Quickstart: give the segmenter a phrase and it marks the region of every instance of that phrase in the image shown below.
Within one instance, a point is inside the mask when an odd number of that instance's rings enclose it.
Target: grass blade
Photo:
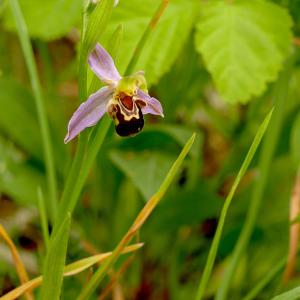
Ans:
[[[23,284],[29,281],[29,278],[27,273],[20,256],[16,247],[13,242],[10,238],[3,226],[0,223],[0,236],[6,243],[9,247],[12,254],[14,263],[21,283]],[[28,292],[25,295],[27,300],[33,299],[32,293]]]
[[[72,276],[77,274],[87,269],[96,264],[101,263],[108,259],[112,254],[112,252],[105,253],[96,255],[86,258],[80,260],[65,266],[63,275],[64,277],[68,276]],[[0,300],[10,300],[15,299],[19,297],[23,294],[39,286],[43,282],[43,278],[44,277],[40,276],[35,278],[16,288],[0,298]],[[123,254],[131,253],[136,251],[140,249],[143,245],[143,243],[139,243],[126,247],[122,253]]]
[[[286,258],[284,258],[262,278],[253,288],[246,296],[241,299],[244,300],[251,300],[256,299],[258,295],[274,278],[279,272],[283,269],[286,262]]]
[[[300,297],[300,287],[298,287],[286,292],[272,298],[271,300],[298,300]]]
[[[238,186],[240,182],[248,168],[261,141],[267,128],[273,112],[273,109],[266,117],[258,130],[256,135],[241,167],[230,191],[226,199],[222,209],[217,229],[211,246],[209,254],[202,277],[197,291],[196,300],[199,300],[203,298],[213,267],[221,237],[227,213],[232,200]]]
[[[41,188],[39,186],[38,191],[38,202],[40,217],[41,221],[41,225],[43,236],[44,241],[46,249],[47,250],[48,250],[49,244],[49,238],[48,223],[47,216],[46,212],[45,201]]]
[[[68,212],[63,223],[57,234],[53,235],[50,240],[49,247],[45,261],[43,274],[44,276],[44,281],[42,286],[41,297],[44,300],[55,300],[60,298],[62,282],[66,256],[68,240],[71,218]]]
[[[128,231],[121,240],[111,256],[97,271],[93,276],[86,287],[82,291],[78,298],[79,300],[88,299],[97,287],[98,285],[105,276],[110,267],[112,266],[119,257],[126,245],[130,242],[132,238],[141,227],[147,219],[151,213],[160,201],[166,192],[178,171],[185,158],[194,142],[195,138],[195,134],[194,133],[190,139],[187,142],[177,159],[172,166],[164,181],[160,187],[157,193],[152,196],[141,211]]]
[[[280,76],[279,79],[274,88],[274,94],[275,102],[274,115],[267,135],[263,145],[259,160],[259,164],[260,176],[255,185],[251,196],[250,205],[242,231],[236,244],[227,270],[226,271],[217,294],[217,300],[222,300],[226,299],[230,285],[232,279],[238,263],[247,245],[253,231],[261,202],[263,198],[263,195],[267,181],[270,167],[274,153],[280,134],[280,132],[284,118],[286,105],[287,107],[287,102],[290,73],[293,63],[293,58],[290,58],[286,65],[285,69]]]
[[[57,188],[53,150],[47,118],[45,106],[45,101],[41,89],[36,64],[35,64],[33,51],[25,22],[19,5],[18,0],[9,0],[10,6],[15,20],[18,33],[29,74],[37,111],[38,119],[41,130],[41,137],[43,145],[44,154],[47,173],[47,180],[50,197],[47,204],[51,219],[53,222],[56,215],[57,207]]]

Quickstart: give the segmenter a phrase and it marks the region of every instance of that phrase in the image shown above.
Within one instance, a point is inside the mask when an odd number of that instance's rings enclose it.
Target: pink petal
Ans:
[[[163,117],[164,117],[163,110],[161,103],[156,99],[155,98],[150,96],[146,93],[139,89],[137,92],[137,99],[139,99],[146,103],[146,106],[142,108],[142,113],[144,114],[148,114],[159,115]]]
[[[89,61],[90,66],[93,71],[100,79],[102,81],[107,84],[111,85],[112,84],[114,85],[117,81],[121,79],[121,77],[118,71],[115,66],[114,62],[112,58],[106,50],[99,44],[97,44],[95,48],[91,53],[89,56],[88,63]]]
[[[106,111],[106,106],[108,102],[112,97],[113,91],[110,87],[103,87],[95,93],[90,96],[87,101],[86,101],[80,105],[71,118],[68,125],[68,132],[65,138],[64,142],[67,143],[75,137],[86,128],[95,125],[100,119]]]

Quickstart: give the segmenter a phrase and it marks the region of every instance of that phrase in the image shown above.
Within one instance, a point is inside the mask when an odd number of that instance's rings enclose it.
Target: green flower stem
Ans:
[[[286,258],[282,259],[263,277],[261,281],[259,281],[257,285],[253,286],[255,287],[241,300],[251,300],[256,299],[258,295],[273,279],[284,267],[286,263],[287,259]]]
[[[89,22],[94,27],[100,24],[102,29],[102,33],[111,15],[113,4],[113,0],[106,0],[99,3],[91,14],[94,14],[89,17],[87,11],[87,2],[84,3],[84,11],[82,21],[82,34],[80,46],[79,65],[79,97],[81,102],[86,100],[87,96],[87,56],[91,46],[96,43],[96,37],[99,37],[99,33],[97,34],[89,28]],[[80,134],[74,159],[69,173],[67,179],[59,207],[58,217],[57,217],[53,231],[57,232],[64,219],[66,212],[70,212],[71,216],[77,202],[84,182],[78,175],[81,174],[81,167],[87,168],[85,161],[86,156],[86,151],[88,140],[88,136],[87,131]],[[103,133],[105,137],[107,131]],[[86,35],[92,35],[89,37]],[[100,125],[99,128],[103,128]]]
[[[87,140],[87,136],[82,139],[83,133],[79,140],[79,144],[71,170],[70,174],[68,178],[59,209],[59,213],[58,224],[60,224],[63,219],[65,212],[68,211],[72,214],[78,200],[86,179],[94,161],[103,143],[110,126],[111,121],[106,115],[96,129],[96,133],[92,139],[85,155],[85,148]],[[135,57],[131,59],[126,71],[127,74],[130,67],[134,68],[138,58],[141,54],[148,36],[147,34],[139,43],[137,52]],[[116,31],[112,40],[111,46],[113,50],[111,54],[114,57],[117,51],[116,46],[120,44],[120,36],[123,32],[122,26],[119,26]],[[153,29],[158,21],[158,17],[160,17],[163,11],[161,7],[165,7],[168,1],[163,1],[164,5],[161,5],[158,11],[152,19],[146,31],[150,32],[149,28]],[[84,54],[81,54],[79,64],[80,64],[79,68],[86,77],[86,59]],[[83,82],[81,82],[81,97],[85,97],[86,93]],[[91,89],[94,89],[95,83],[92,82]],[[59,225],[54,227],[59,229]],[[84,43],[85,38],[81,39]],[[110,10],[110,7],[106,8]],[[83,48],[82,44],[81,48]]]
[[[111,123],[111,119],[107,116],[105,116],[97,128],[95,136],[88,148],[86,154],[85,159],[83,164],[81,164],[81,169],[79,173],[73,173],[76,177],[76,183],[73,187],[73,193],[69,194],[67,211],[73,212],[74,210],[85,182],[88,176],[90,170],[103,143]]]
[[[162,0],[162,2],[153,16],[150,22],[140,40],[134,52],[132,57],[126,70],[125,75],[129,75],[132,74],[140,56],[146,42],[149,36],[153,31],[161,17],[169,3],[169,0]]]
[[[180,154],[172,166],[159,189],[158,192],[153,195],[146,204],[137,217],[128,231],[124,236],[117,246],[113,252],[111,256],[97,271],[92,277],[88,284],[82,291],[78,298],[80,300],[88,299],[95,290],[100,282],[105,276],[110,267],[115,263],[124,249],[130,242],[133,237],[136,233],[142,226],[155,208],[161,200],[170,186],[174,178],[193,144],[195,139],[195,134],[194,133],[190,139],[187,142],[182,150]]]
[[[87,132],[81,134],[79,138],[76,152],[73,161],[70,172],[69,172],[65,186],[59,206],[57,217],[53,231],[54,235],[60,227],[64,219],[66,212],[70,212],[72,216],[72,212],[70,209],[70,202],[69,200],[73,192],[74,186],[78,178],[79,173],[84,160],[84,156],[87,142]]]
[[[50,197],[47,197],[47,208],[48,208],[51,220],[53,221],[56,215],[57,209],[57,188],[55,166],[53,156],[53,151],[46,111],[44,98],[42,94],[36,64],[35,64],[33,51],[29,36],[27,31],[27,27],[18,2],[17,0],[11,0],[9,1],[15,20],[18,34],[28,70],[34,95],[40,129],[41,129],[41,133],[47,176],[47,180]]]
[[[216,297],[217,300],[223,300],[227,298],[227,296],[232,278],[242,255],[246,248],[254,228],[257,217],[262,200],[269,173],[270,167],[274,153],[280,134],[285,114],[285,110],[288,94],[288,86],[292,65],[292,58],[287,64],[285,69],[281,74],[274,88],[275,107],[272,121],[268,132],[265,139],[259,161],[258,169],[260,170],[260,175],[254,188],[250,202],[250,205],[243,228],[236,245],[228,267],[225,273]]]
[[[230,191],[227,197],[223,206],[217,228],[210,250],[209,254],[202,277],[197,291],[196,300],[199,300],[203,298],[213,267],[215,260],[223,229],[228,210],[232,201],[233,197],[240,182],[248,168],[267,128],[272,115],[273,109],[266,117],[259,129],[248,152],[244,161],[241,167]]]

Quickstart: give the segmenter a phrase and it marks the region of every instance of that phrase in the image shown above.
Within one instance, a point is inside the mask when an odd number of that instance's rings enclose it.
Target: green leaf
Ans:
[[[61,289],[65,264],[68,240],[69,233],[71,220],[70,213],[67,213],[63,222],[60,228],[55,236],[51,236],[50,243],[45,262],[43,276],[44,280],[43,281],[41,293],[42,294],[41,298],[45,300],[53,300],[60,299]]]
[[[223,200],[223,199],[211,190],[207,185],[207,183],[198,182],[194,189],[178,189],[167,198],[157,209],[156,213],[152,218],[154,229],[154,231],[159,230],[159,232],[174,230],[183,226],[200,224],[202,222],[206,219],[216,217],[220,210]]]
[[[110,153],[110,157],[115,165],[122,171],[132,180],[134,184],[141,193],[146,200],[150,198],[153,194],[159,187],[161,183],[164,179],[176,156],[164,153],[147,151],[139,152],[135,152],[113,151]]]
[[[162,75],[168,71],[178,55],[183,45],[190,33],[194,24],[195,16],[198,11],[199,1],[192,0],[188,1],[182,0],[172,0],[169,4],[158,23],[156,28],[147,41],[147,45],[144,49],[137,63],[136,70],[144,70],[146,73],[146,77],[149,84],[153,84],[157,82]],[[117,61],[117,65],[121,73],[123,74],[128,64],[140,38],[144,32],[154,12],[160,4],[161,0],[144,0],[142,6],[139,0],[133,0],[129,1],[120,1],[114,12],[105,37],[106,45],[115,29],[120,23],[124,25],[124,37],[121,43],[119,55]]]
[[[299,113],[295,120],[292,130],[291,135],[291,142],[290,140],[291,146],[291,153],[293,160],[296,165],[299,165],[300,159],[300,115]]]
[[[68,33],[81,17],[82,0],[46,0],[42,1],[36,0],[19,0],[20,5],[27,25],[30,36],[46,40],[51,40],[59,38]],[[15,25],[11,14],[7,11],[4,17],[4,23],[7,29],[11,30],[15,30]]]
[[[4,77],[0,77],[0,84],[0,132],[7,136],[31,157],[41,162],[43,161],[42,139],[41,136],[40,127],[37,126],[38,122],[37,115],[34,104],[34,97],[26,88],[10,78]],[[51,135],[56,146],[53,148],[57,170],[61,172],[64,170],[65,164],[66,147],[63,145],[61,136],[58,134],[58,130],[54,130],[60,120],[52,118],[52,130]],[[58,108],[54,113],[61,114],[61,109]]]
[[[184,146],[185,145],[185,141],[190,137],[193,132],[190,128],[182,126],[183,125],[170,124],[162,123],[164,124],[153,125],[144,131],[156,131],[167,134],[168,135],[174,139],[180,146]],[[191,156],[196,156],[200,153],[198,147],[192,147],[190,151]],[[197,144],[202,144],[202,140],[203,138],[198,132],[197,134]]]
[[[300,295],[300,287],[296,287],[298,288],[295,288],[289,291],[272,298],[271,300],[295,300],[299,299]]]
[[[226,101],[233,103],[240,102],[244,103],[250,100],[254,96],[260,96],[266,89],[266,84],[271,81],[275,80],[290,49],[292,33],[291,32],[292,20],[286,10],[277,5],[267,1],[259,0],[238,0],[230,2],[223,0],[221,1],[212,1],[203,6],[202,10],[203,14],[197,25],[196,44],[197,49],[202,55],[205,63],[212,76],[217,88]]]
[[[5,78],[0,78],[0,91],[1,89],[0,98],[0,130],[12,138],[15,142],[29,153],[42,161],[42,149],[39,128],[37,125],[37,119],[34,110],[34,100],[30,92],[12,80]]]
[[[37,187],[41,185],[44,189],[45,183],[45,177],[34,168],[27,163],[24,157],[21,152],[16,149],[11,142],[5,141],[0,135],[0,191],[8,195],[18,203],[24,205],[33,204],[37,202]]]

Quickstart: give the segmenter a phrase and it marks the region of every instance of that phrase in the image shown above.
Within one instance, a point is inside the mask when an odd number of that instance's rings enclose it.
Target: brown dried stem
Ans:
[[[298,222],[290,225],[289,242],[289,249],[287,262],[283,277],[283,283],[287,283],[293,275],[295,268],[296,261],[298,249],[299,239],[300,227],[300,223]],[[290,221],[295,220],[300,213],[300,170],[299,168],[294,185],[293,190],[290,201]]]

